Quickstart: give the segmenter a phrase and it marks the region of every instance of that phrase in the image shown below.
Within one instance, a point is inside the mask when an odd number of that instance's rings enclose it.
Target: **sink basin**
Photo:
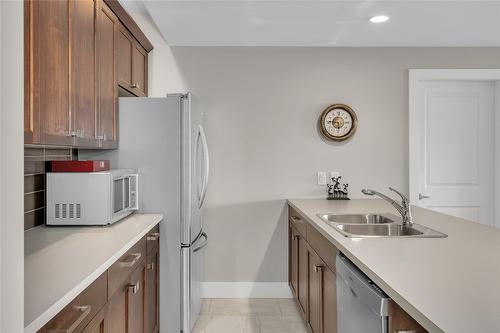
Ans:
[[[338,230],[342,234],[347,237],[362,237],[366,238],[389,237],[402,237],[425,238],[442,238],[447,237],[447,235],[421,225],[413,223],[411,227],[395,223],[391,224],[374,224],[370,225],[356,224],[342,224],[334,225],[334,228]]]
[[[389,214],[380,215],[382,214],[317,214],[320,218],[327,222],[330,222],[342,224],[383,224],[392,223],[396,221],[384,215],[388,215]]]

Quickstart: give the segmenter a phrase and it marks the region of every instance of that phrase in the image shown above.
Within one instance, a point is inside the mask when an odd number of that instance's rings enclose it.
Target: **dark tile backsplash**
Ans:
[[[70,160],[75,158],[75,152],[69,148],[41,148],[25,147],[24,152],[24,165],[25,169],[24,182],[24,229],[26,230],[45,223],[45,161],[52,160]]]

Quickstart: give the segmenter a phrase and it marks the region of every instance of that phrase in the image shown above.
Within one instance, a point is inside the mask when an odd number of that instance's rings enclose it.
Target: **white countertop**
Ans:
[[[307,200],[288,200],[292,206],[307,217],[309,221],[406,311],[422,325],[431,332],[470,333],[500,333],[500,230],[417,207],[413,207],[413,219],[415,223],[421,224],[447,234],[448,238],[346,238],[315,215],[321,213],[349,214],[354,213],[391,213],[400,216],[391,205],[382,200],[364,199],[345,201]]]
[[[24,292],[25,308],[25,332],[29,333],[37,331],[52,318],[104,272],[129,249],[163,219],[162,214],[134,214],[108,227],[50,227],[42,226],[31,229],[25,232]]]

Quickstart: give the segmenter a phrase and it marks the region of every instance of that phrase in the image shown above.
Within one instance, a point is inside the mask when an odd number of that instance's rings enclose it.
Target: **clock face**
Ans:
[[[350,137],[355,131],[357,123],[357,119],[356,115],[352,109],[346,105],[336,104],[327,108],[323,113],[320,120],[321,131],[327,138],[338,141],[344,140]]]

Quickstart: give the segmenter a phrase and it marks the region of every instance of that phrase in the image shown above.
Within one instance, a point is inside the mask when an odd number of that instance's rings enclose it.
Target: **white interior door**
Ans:
[[[410,124],[410,194],[412,202],[418,205],[459,217],[485,224],[494,225],[494,200],[495,190],[494,163],[495,81],[456,81],[419,81],[415,84],[410,84]]]

